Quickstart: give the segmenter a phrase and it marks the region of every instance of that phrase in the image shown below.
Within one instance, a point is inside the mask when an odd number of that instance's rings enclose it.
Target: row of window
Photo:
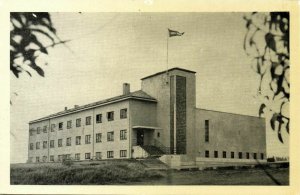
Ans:
[[[127,108],[120,110],[120,119],[124,119],[127,118]],[[107,117],[107,121],[113,121],[114,119],[114,111],[110,111],[112,112],[107,112],[106,117]],[[97,114],[96,117],[96,123],[102,123],[102,114]],[[91,125],[91,116],[87,116],[85,119],[85,125]],[[81,127],[81,118],[77,118],[79,119],[76,119],[76,127]],[[70,121],[67,121],[67,129],[73,128],[72,127],[72,120],[68,120]],[[58,130],[63,130],[63,126],[64,126],[63,122],[59,122],[58,125]],[[56,125],[57,124],[51,124],[51,126],[50,131],[53,132],[55,131]],[[40,134],[42,129],[40,128],[42,127],[37,127],[37,134]],[[47,133],[47,126],[44,126],[43,128],[43,132],[46,133]],[[34,129],[31,129],[30,131],[30,135],[33,135],[34,131]]]
[[[68,160],[81,160],[81,155],[80,153],[76,153],[73,159],[71,158],[71,154],[58,155],[57,157],[57,161]],[[119,155],[120,158],[124,158],[127,157],[127,150],[120,150]],[[43,156],[41,160],[39,156],[36,157],[36,162],[47,162],[47,156]],[[107,159],[114,158],[114,151],[107,151]],[[95,159],[98,160],[102,159],[102,152],[96,152],[95,155],[96,153]],[[91,159],[91,153],[85,153],[84,159]],[[51,162],[55,162],[54,155],[50,155],[50,159],[48,160]],[[29,161],[32,162],[32,157],[30,157]]]
[[[120,130],[120,140],[127,140],[127,130]],[[111,132],[107,132],[107,141],[114,141],[114,133],[112,130]],[[102,142],[102,133],[96,133],[96,143],[98,143]],[[91,144],[91,135],[85,135],[85,144]],[[81,145],[81,136],[76,136],[75,141],[75,145]],[[66,146],[71,146],[71,137],[67,137],[69,138],[66,138]],[[63,145],[63,139],[58,139],[58,147],[62,147]],[[50,148],[54,148],[55,146],[54,141],[56,140],[50,140]],[[43,149],[47,148],[47,141],[43,141]],[[36,142],[36,149],[40,149],[40,142]],[[34,143],[30,143],[30,150],[33,150],[34,148]]]
[[[239,152],[237,154],[239,159],[249,159],[251,158],[250,155],[252,155],[252,160],[253,159],[257,159],[258,157],[257,158],[257,153],[253,153],[245,152],[247,153]],[[218,151],[214,151],[214,158],[219,158],[219,154]],[[223,151],[222,154],[222,158],[228,158],[227,156],[227,152],[225,151]],[[205,157],[208,158],[210,157],[210,154],[208,150],[206,150],[205,153]],[[230,158],[235,158],[235,152],[230,152]],[[264,154],[262,153],[260,153],[260,159],[264,160]]]

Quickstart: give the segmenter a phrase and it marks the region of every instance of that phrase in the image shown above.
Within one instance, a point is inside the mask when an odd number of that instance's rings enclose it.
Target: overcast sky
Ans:
[[[40,57],[40,61],[48,61],[48,66],[42,66],[45,72],[44,78],[33,73],[33,77],[29,77],[25,72],[18,80],[11,73],[11,93],[16,92],[18,96],[12,94],[11,119],[11,130],[15,137],[11,136],[11,162],[23,162],[27,161],[28,137],[28,121],[35,119],[63,110],[65,106],[72,107],[76,104],[81,105],[122,94],[122,83],[127,82],[131,84],[131,91],[140,90],[140,78],[166,69],[167,28],[186,33],[180,37],[173,37],[169,39],[169,68],[179,67],[196,71],[197,107],[213,110],[257,116],[260,102],[255,98],[259,81],[258,75],[250,68],[252,62],[245,54],[243,50],[243,39],[246,32],[245,24],[242,13],[81,13],[50,13],[58,35],[63,40],[72,40],[65,45],[59,45],[49,50],[49,55]],[[267,151],[268,155],[286,156],[288,152],[288,140],[284,146],[278,141],[277,136],[267,125]],[[283,138],[287,140],[285,133]]]

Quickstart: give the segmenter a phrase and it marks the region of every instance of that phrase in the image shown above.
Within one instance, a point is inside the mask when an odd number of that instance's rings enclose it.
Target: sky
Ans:
[[[131,84],[131,91],[140,90],[140,79],[148,75],[174,67],[179,67],[196,71],[196,106],[200,108],[256,116],[261,102],[256,97],[259,77],[251,68],[251,60],[245,54],[243,48],[243,39],[246,31],[243,13],[178,13],[174,12],[166,13],[122,13],[61,13],[50,13],[54,26],[57,30],[57,35],[63,40],[71,40],[65,45],[59,45],[49,49],[49,56],[40,56],[40,62],[48,62],[47,66],[41,65],[45,72],[45,77],[41,77],[32,71],[32,78],[25,73],[17,80],[11,73],[11,99],[13,103],[11,107],[11,163],[27,161],[28,135],[28,121],[61,111],[66,107],[70,108],[76,105],[82,105],[122,94],[122,83],[127,82]],[[284,145],[278,141],[276,132],[271,129],[267,122],[267,156],[287,156],[289,143],[288,136],[283,132]],[[168,66],[167,62],[167,28],[181,32],[185,32],[183,36],[169,38],[168,44]]]

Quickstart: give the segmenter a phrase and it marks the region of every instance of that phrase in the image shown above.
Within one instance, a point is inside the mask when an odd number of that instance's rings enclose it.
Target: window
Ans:
[[[81,118],[77,118],[79,119],[76,119],[76,127],[80,127],[81,125]]]
[[[206,150],[205,153],[205,157],[207,157],[208,159],[209,155],[209,151]]]
[[[102,139],[102,134],[101,133],[97,133],[96,136],[96,143],[98,143],[102,142],[101,137]]]
[[[246,158],[249,159],[250,159],[250,153],[248,151],[246,154]]]
[[[63,157],[62,155],[58,155],[58,160],[59,162],[62,161]]]
[[[81,136],[76,136],[76,145],[81,145]]]
[[[160,137],[160,132],[157,132],[157,137]]]
[[[214,157],[217,158],[218,158],[218,151],[214,151]]]
[[[107,141],[114,141],[114,132],[113,131],[111,132],[107,132]]]
[[[120,119],[123,119],[127,118],[127,108],[123,109],[121,109],[120,112]]]
[[[205,120],[205,142],[209,142],[209,120]]]
[[[127,150],[120,150],[120,157],[127,157]]]
[[[80,160],[80,153],[76,153],[75,156],[75,160]]]
[[[47,141],[43,141],[43,149],[46,149],[47,147]]]
[[[71,137],[68,137],[66,141],[66,146],[71,146]]]
[[[36,149],[40,149],[40,142],[36,142]]]
[[[33,150],[34,148],[34,144],[32,143],[30,143],[30,150]]]
[[[239,159],[242,159],[242,152],[240,152],[238,153]]]
[[[96,152],[96,159],[98,160],[102,159],[102,153],[100,152]]]
[[[37,134],[40,134],[41,130],[41,128],[39,126],[37,129]]]
[[[50,155],[50,161],[53,162],[54,162],[54,155]]]
[[[223,158],[227,158],[226,155],[226,151],[223,151]]]
[[[127,130],[120,130],[120,140],[127,140]]]
[[[91,135],[86,135],[85,138],[85,144],[90,144],[91,142]]]
[[[262,152],[261,154],[261,160],[265,159],[264,158],[264,154]]]
[[[36,162],[40,162],[40,161],[39,157],[36,157]]]
[[[63,128],[63,122],[60,122],[59,125],[59,130],[62,130]]]
[[[86,125],[91,125],[91,116],[87,116],[89,117],[86,117]]]
[[[257,154],[255,153],[253,153],[253,158],[256,159],[257,159]]]
[[[50,140],[50,148],[54,148],[54,140]]]
[[[71,155],[70,154],[66,154],[66,156],[65,156],[67,160],[70,160],[71,159]]]
[[[58,147],[62,147],[62,139],[58,139]]]
[[[234,158],[234,152],[231,152],[231,158]]]
[[[107,120],[109,121],[113,121],[114,119],[114,113],[112,110],[111,112],[107,112]]]
[[[43,129],[43,133],[47,133],[47,126],[44,126]]]
[[[30,129],[29,132],[31,137],[34,133],[34,129]]]
[[[55,124],[51,124],[51,132],[54,132],[55,128]]]
[[[102,114],[97,114],[96,117],[96,123],[102,123]]]
[[[90,153],[85,153],[85,159],[90,159]]]
[[[43,156],[43,160],[42,158],[43,162],[47,162],[47,156]]]
[[[114,158],[114,152],[112,151],[107,151],[107,158]]]
[[[71,121],[67,121],[67,129],[73,128],[72,127],[72,121],[70,120]]]

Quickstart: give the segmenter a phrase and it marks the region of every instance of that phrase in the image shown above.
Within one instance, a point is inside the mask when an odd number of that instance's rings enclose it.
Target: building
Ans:
[[[89,104],[72,108],[29,122],[29,143],[28,162],[51,162],[66,159],[82,160],[97,159],[143,158],[153,154],[160,154],[161,160],[168,164],[176,162],[174,166],[183,165],[185,161],[198,166],[204,166],[209,164],[248,163],[258,161],[264,162],[266,158],[266,139],[265,120],[261,118],[201,109],[196,108],[196,95],[195,72],[179,68],[173,68],[166,71],[161,72],[142,78],[141,90],[130,93],[130,87],[128,83],[123,84],[123,94],[119,96]]]

